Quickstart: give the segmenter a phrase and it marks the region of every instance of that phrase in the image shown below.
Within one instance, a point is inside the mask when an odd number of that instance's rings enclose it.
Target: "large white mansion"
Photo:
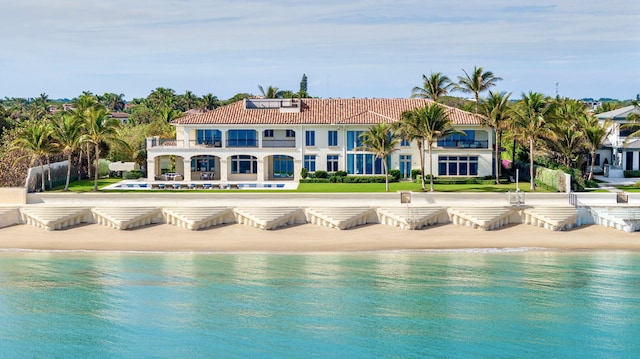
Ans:
[[[168,171],[186,181],[270,181],[299,180],[302,167],[311,172],[322,170],[332,172],[340,170],[352,175],[383,175],[383,163],[372,154],[361,150],[359,136],[371,126],[382,122],[391,123],[398,121],[404,111],[411,110],[429,105],[433,101],[422,99],[245,99],[205,113],[189,115],[173,121],[177,134],[175,139],[147,138],[147,173],[150,181]],[[425,154],[425,164],[428,174],[429,162],[433,163],[434,175],[471,177],[493,175],[493,130],[482,125],[481,117],[471,113],[445,106],[449,117],[456,128],[466,133],[441,139],[433,146],[431,159]],[[412,169],[420,169],[418,145],[404,140],[389,160],[389,169],[398,169],[405,178],[410,177]]]

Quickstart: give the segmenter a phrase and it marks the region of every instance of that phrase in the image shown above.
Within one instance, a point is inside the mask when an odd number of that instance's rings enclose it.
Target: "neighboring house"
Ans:
[[[640,138],[629,138],[627,137],[636,130],[632,129],[619,127],[623,124],[628,123],[628,116],[634,113],[640,115],[640,107],[631,105],[629,106],[595,115],[599,120],[603,122],[607,119],[611,119],[614,124],[611,133],[597,153],[596,158],[596,166],[602,167],[607,175],[614,177],[621,176],[621,173],[608,173],[607,167],[615,167],[621,170],[640,170]]]
[[[121,125],[125,125],[129,123],[129,119],[131,115],[127,113],[121,112],[113,112],[111,113],[110,113],[109,117],[116,119],[119,121],[120,121]]]
[[[360,149],[359,135],[375,124],[383,122],[392,123],[398,121],[404,111],[420,108],[433,102],[422,99],[246,99],[204,113],[185,116],[171,122],[176,127],[177,139],[161,139],[157,137],[147,139],[147,179],[152,180],[164,172],[175,172],[186,181],[209,179],[217,181],[271,181],[298,180],[303,167],[312,172],[321,170],[330,172],[345,171],[350,175],[383,175],[382,160]],[[479,116],[458,109],[445,106],[456,128],[467,133],[442,139],[434,146],[432,159],[426,158],[425,170],[428,174],[429,161],[433,161],[434,175],[471,177],[493,175],[493,132],[491,128],[484,127]],[[415,142],[403,141],[396,152],[388,159],[389,169],[400,169],[403,178],[410,178],[412,169],[420,169],[418,148]]]

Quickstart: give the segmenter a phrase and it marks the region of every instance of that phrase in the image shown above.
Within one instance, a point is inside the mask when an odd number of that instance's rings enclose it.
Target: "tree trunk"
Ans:
[[[495,145],[494,143],[495,149],[495,158],[496,164],[495,162],[495,167],[496,185],[500,184],[500,136],[498,131],[496,129],[495,141]]]
[[[90,145],[91,144],[87,143],[87,178],[90,179],[91,177],[91,165],[90,156],[91,158],[90,151]]]
[[[68,166],[66,180],[64,191],[68,191],[69,187],[70,178],[71,168],[72,164],[71,166],[72,156],[73,152],[70,151],[68,155]]]
[[[421,138],[419,143],[421,143],[419,151],[420,151],[421,169],[421,187],[422,191],[426,191],[424,177],[425,177],[424,158],[424,140],[422,139]]]
[[[51,169],[51,167],[50,156],[47,155],[46,157],[47,161],[47,171],[49,186],[50,189],[52,189]]]
[[[45,192],[45,177],[44,166],[44,162],[41,158],[39,161],[40,162],[41,172],[41,191],[44,192]]]
[[[386,192],[389,192],[389,185],[388,172],[386,158],[385,158],[383,162],[383,168],[385,175],[385,188]]]
[[[593,176],[593,171],[595,163],[595,149],[591,154],[591,164],[589,173],[588,180],[592,180]]]
[[[432,145],[431,141],[428,141],[428,151],[430,163],[429,169],[430,179],[430,192],[433,192],[434,190],[433,179],[433,172],[432,149]]]
[[[535,190],[534,173],[534,158],[533,154],[534,148],[534,141],[535,140],[531,139],[529,140],[529,144],[530,150],[529,148],[530,164],[530,171],[529,169],[530,175],[530,190],[533,191]]]
[[[98,184],[98,176],[99,156],[99,145],[97,144],[96,143],[94,153],[95,151],[95,160],[94,179],[94,192],[96,192],[98,191],[98,187],[97,182]]]

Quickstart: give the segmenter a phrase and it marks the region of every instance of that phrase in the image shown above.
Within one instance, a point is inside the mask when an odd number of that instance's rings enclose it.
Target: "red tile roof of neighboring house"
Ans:
[[[424,99],[299,99],[300,112],[281,112],[279,108],[271,108],[265,109],[257,108],[245,109],[245,101],[240,101],[200,114],[193,114],[176,119],[171,123],[184,125],[197,124],[325,124],[376,124],[382,122],[390,123],[399,120],[401,115],[404,111],[416,109],[433,103],[433,101]],[[449,112],[449,117],[455,125],[480,125],[482,117],[459,109],[443,105]]]

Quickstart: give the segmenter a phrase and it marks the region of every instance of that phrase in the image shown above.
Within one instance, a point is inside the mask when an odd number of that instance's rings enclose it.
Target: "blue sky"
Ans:
[[[303,73],[308,74],[310,95],[320,97],[409,97],[411,88],[421,84],[422,73],[441,72],[455,80],[478,65],[504,79],[494,89],[513,93],[512,98],[519,98],[522,92],[535,91],[554,96],[557,82],[560,96],[576,98],[590,97],[633,98],[640,92],[640,0],[576,0],[503,1],[361,0],[281,0],[259,1],[235,0],[107,0],[100,1],[64,0],[1,0],[0,27],[3,37],[0,55],[0,97],[34,97],[46,92],[50,98],[75,97],[83,91],[124,93],[126,99],[145,97],[156,87],[170,87],[180,94],[189,89],[199,96],[210,92],[224,100],[240,92],[258,93],[258,84],[297,91]]]

